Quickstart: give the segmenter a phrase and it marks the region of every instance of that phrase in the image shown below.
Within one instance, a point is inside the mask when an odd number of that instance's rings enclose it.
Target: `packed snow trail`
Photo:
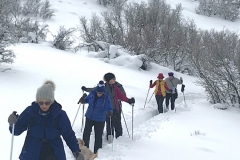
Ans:
[[[158,114],[157,105],[155,98],[156,97],[152,97],[151,101],[149,102],[150,97],[148,98],[147,103],[145,109],[143,108],[137,109],[139,110],[134,110],[135,114],[134,115],[134,139],[132,142],[132,119],[131,115],[133,115],[129,112],[124,114],[129,132],[130,136],[128,135],[124,121],[122,116],[122,118],[123,136],[119,137],[118,139],[114,139],[112,147],[112,143],[108,143],[106,139],[106,131],[104,128],[103,141],[103,148],[99,150],[99,158],[103,157],[111,159],[115,158],[117,157],[111,154],[116,152],[115,151],[122,148],[132,146],[126,146],[125,142],[130,144],[136,142],[136,141],[142,139],[140,138],[150,137],[151,133],[156,132],[161,126],[161,124],[167,121],[170,121],[171,117],[185,111],[191,111],[191,106],[192,108],[191,102],[192,104],[195,99],[202,99],[206,98],[205,95],[197,95],[193,93],[189,93],[185,94],[186,103],[184,102],[184,98],[182,94],[180,92],[175,104],[176,106],[176,114],[174,109],[174,111],[169,111],[165,113],[161,114]],[[92,131],[90,142],[90,149],[93,150],[94,146],[94,131]],[[82,134],[84,134],[80,131],[80,127],[75,131],[77,137],[82,138]],[[80,121],[82,115],[83,114],[79,113],[78,122],[80,124],[79,119]],[[123,155],[119,154],[119,158]],[[164,106],[165,106],[165,101],[163,102]],[[85,112],[86,110],[87,109],[85,105]],[[66,144],[64,148],[67,148]],[[110,156],[106,156],[108,155],[112,155],[112,157]],[[113,146],[113,150],[112,152],[112,148]],[[111,151],[111,153],[108,152]]]

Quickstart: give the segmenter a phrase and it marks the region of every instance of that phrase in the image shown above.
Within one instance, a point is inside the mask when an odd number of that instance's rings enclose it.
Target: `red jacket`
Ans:
[[[114,88],[114,94],[115,92],[114,97],[114,103],[117,110],[119,110],[118,100],[125,101],[123,102],[128,102],[129,99],[125,96],[119,88],[115,85],[113,86]]]

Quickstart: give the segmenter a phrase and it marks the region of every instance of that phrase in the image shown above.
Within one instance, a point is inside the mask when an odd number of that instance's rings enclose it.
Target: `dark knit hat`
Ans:
[[[54,102],[54,95],[55,85],[53,81],[48,80],[48,81],[45,82],[41,87],[37,89],[36,97],[36,101],[38,101],[40,99],[47,99],[51,101],[52,102]]]
[[[104,79],[107,83],[108,82],[112,79],[116,77],[115,76],[113,73],[107,73],[104,75]]]
[[[168,74],[169,76],[173,76],[175,74],[173,72],[169,72]]]
[[[99,81],[98,85],[97,83],[96,91],[99,92],[105,92],[105,86],[103,81]]]

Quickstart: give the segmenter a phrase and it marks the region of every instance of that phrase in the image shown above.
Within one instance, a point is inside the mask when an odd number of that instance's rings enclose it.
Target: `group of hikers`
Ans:
[[[13,135],[19,135],[27,130],[27,133],[23,147],[19,157],[20,160],[66,160],[63,143],[61,137],[61,135],[77,160],[84,160],[84,156],[79,147],[79,145],[69,119],[65,111],[63,110],[61,105],[55,100],[54,95],[55,85],[53,81],[46,81],[37,91],[36,96],[36,100],[19,115],[14,112],[8,117],[9,129]],[[88,103],[89,105],[85,114],[86,120],[83,135],[83,139],[85,146],[89,148],[90,136],[92,131],[92,127],[94,127],[95,136],[94,149],[94,154],[98,154],[98,149],[102,147],[102,139],[105,123],[107,132],[106,139],[112,144],[113,139],[123,135],[123,131],[121,121],[122,106],[121,101],[127,102],[133,107],[135,102],[135,98],[128,98],[122,85],[116,81],[116,76],[112,73],[106,73],[104,76],[104,81],[100,80],[95,88],[88,88],[83,85],[81,89],[89,94],[84,93],[82,97],[80,98],[78,103],[84,104]],[[178,79],[173,76],[175,75],[172,72],[168,73],[169,77],[164,80],[163,74],[159,72],[158,79],[153,84],[151,79],[149,89],[155,87],[155,95],[158,106],[159,113],[163,113],[163,102],[166,97],[166,106],[168,110],[169,99],[171,103],[171,110],[174,110],[175,99],[178,97],[177,90],[177,85],[183,83],[182,78]]]
[[[150,81],[150,87],[148,88],[152,88],[155,87],[155,92],[154,90],[156,101],[157,101],[158,109],[159,113],[167,112],[169,109],[169,100],[171,104],[171,110],[174,110],[175,108],[175,101],[178,97],[177,85],[179,84],[183,84],[183,80],[181,76],[180,79],[179,79],[175,77],[173,72],[169,72],[168,75],[169,77],[164,79],[164,75],[161,73],[159,73],[157,77],[158,78],[153,84],[151,79]],[[163,104],[165,98],[166,108],[166,110],[163,110]]]

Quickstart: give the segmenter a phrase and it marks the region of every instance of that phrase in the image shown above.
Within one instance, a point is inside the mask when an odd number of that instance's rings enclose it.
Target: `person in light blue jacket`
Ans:
[[[107,91],[105,90],[105,86],[103,81],[99,81],[98,85],[90,92],[88,96],[85,93],[80,99],[81,104],[88,103],[89,105],[85,115],[86,119],[84,131],[83,136],[83,141],[85,142],[85,146],[89,148],[89,145],[90,137],[92,130],[93,125],[94,127],[95,137],[94,150],[94,154],[97,154],[98,149],[103,147],[102,146],[102,136],[106,119],[106,115],[110,117],[112,116],[113,110],[111,106],[110,99],[110,98]]]

